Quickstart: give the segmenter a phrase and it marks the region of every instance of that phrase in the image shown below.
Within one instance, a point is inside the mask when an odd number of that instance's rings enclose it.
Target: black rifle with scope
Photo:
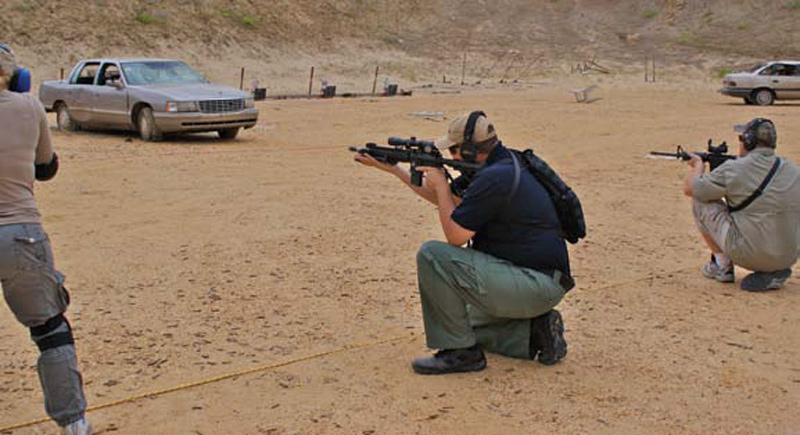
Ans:
[[[737,156],[727,154],[728,150],[727,142],[724,142],[718,146],[714,146],[712,140],[709,138],[708,145],[708,152],[686,152],[682,146],[678,145],[675,153],[671,153],[654,151],[650,153],[651,156],[666,157],[673,157],[680,160],[690,160],[692,155],[698,155],[704,162],[708,162],[711,171],[727,161],[732,160],[737,158]]]
[[[368,143],[363,147],[349,147],[350,151],[369,155],[381,162],[393,165],[401,162],[410,164],[411,185],[422,186],[423,173],[416,168],[425,166],[442,168],[448,166],[463,173],[474,172],[482,166],[481,164],[443,158],[440,152],[432,141],[425,141],[417,140],[414,136],[408,139],[391,137],[387,140],[389,147],[380,146],[373,143]],[[451,178],[448,172],[446,177]]]

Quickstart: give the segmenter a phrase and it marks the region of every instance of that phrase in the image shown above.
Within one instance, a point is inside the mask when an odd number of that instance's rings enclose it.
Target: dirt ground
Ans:
[[[752,107],[714,93],[713,85],[705,83],[644,85],[640,78],[601,85],[592,104],[577,104],[568,90],[578,83],[545,81],[511,88],[442,93],[419,89],[412,97],[260,102],[260,125],[227,144],[210,135],[187,136],[159,143],[146,143],[122,133],[53,133],[63,170],[55,180],[38,186],[38,201],[55,250],[57,266],[66,273],[74,299],[70,311],[90,405],[95,406],[258,367],[280,366],[208,384],[110,406],[88,413],[99,434],[642,434],[800,434],[800,310],[800,281],[794,276],[783,291],[756,295],[702,278],[698,267],[708,258],[690,219],[690,205],[680,191],[685,164],[642,158],[649,150],[672,150],[678,143],[700,150],[709,138],[736,143],[731,126],[761,115],[775,120],[779,133],[779,154],[800,162],[800,104]],[[570,348],[567,358],[553,367],[491,355],[485,372],[424,378],[411,373],[409,360],[426,353],[415,274],[415,252],[425,240],[442,239],[435,210],[385,173],[358,166],[345,147],[395,136],[436,137],[448,125],[409,114],[415,111],[443,111],[448,119],[468,109],[486,110],[508,147],[533,148],[559,170],[583,199],[589,237],[569,249],[577,286],[561,304]],[[44,416],[35,366],[36,348],[4,304],[0,310],[0,428]],[[55,424],[48,422],[9,432],[15,434],[56,434]]]

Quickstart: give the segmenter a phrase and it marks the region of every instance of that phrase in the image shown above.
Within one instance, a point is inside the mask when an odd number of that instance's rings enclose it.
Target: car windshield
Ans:
[[[121,64],[127,80],[130,85],[179,84],[187,84],[206,83],[205,78],[183,62],[175,61],[140,61],[138,62],[126,62]]]
[[[765,63],[760,63],[747,70],[747,72],[754,73],[766,65]]]

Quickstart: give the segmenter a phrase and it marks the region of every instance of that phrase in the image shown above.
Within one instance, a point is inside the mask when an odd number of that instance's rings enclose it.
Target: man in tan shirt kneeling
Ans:
[[[797,260],[800,247],[800,168],[787,160],[776,156],[777,134],[774,124],[769,119],[757,118],[744,125],[734,127],[740,134],[739,158],[728,161],[706,174],[705,165],[699,156],[693,155],[689,163],[690,169],[685,180],[684,193],[693,198],[693,209],[697,225],[712,253],[711,261],[702,267],[703,276],[721,282],[735,282],[734,264],[754,271],[741,281],[742,290],[757,292],[781,288],[791,274],[791,268]]]

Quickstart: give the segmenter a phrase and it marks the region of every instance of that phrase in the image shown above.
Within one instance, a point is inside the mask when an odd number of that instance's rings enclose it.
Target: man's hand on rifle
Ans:
[[[699,165],[702,169],[704,167],[704,163],[702,159],[699,155],[695,154],[690,154],[690,158],[688,161],[689,166],[694,169],[696,169]]]
[[[355,153],[354,160],[359,163],[365,166],[372,167],[394,174],[398,169],[397,165],[392,165],[379,161],[373,157],[368,154]]]
[[[416,169],[424,173],[424,177],[426,187],[437,192],[441,189],[449,195],[450,190],[448,181],[447,180],[443,169],[435,167],[425,167],[421,166]]]

